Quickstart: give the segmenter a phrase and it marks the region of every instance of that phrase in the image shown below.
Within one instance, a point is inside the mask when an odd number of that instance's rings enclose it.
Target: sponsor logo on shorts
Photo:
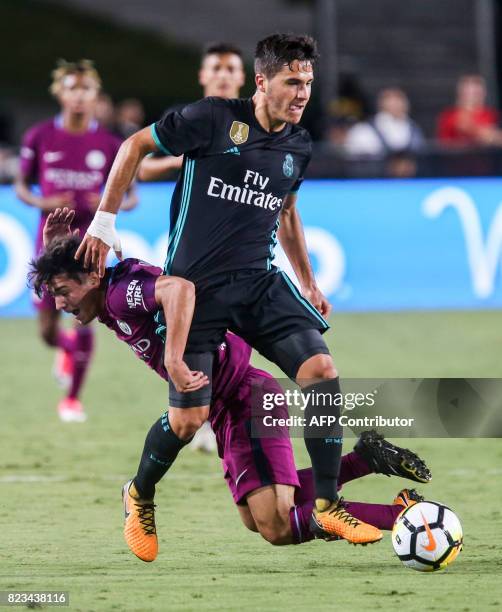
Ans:
[[[240,145],[244,143],[248,140],[249,134],[249,125],[245,123],[237,121],[233,121],[229,133],[230,138],[236,145]]]

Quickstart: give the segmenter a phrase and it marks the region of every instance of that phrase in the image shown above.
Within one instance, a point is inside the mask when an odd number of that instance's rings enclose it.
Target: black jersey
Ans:
[[[311,155],[311,140],[305,129],[288,123],[280,132],[269,133],[262,128],[255,117],[252,99],[234,99],[206,98],[187,106],[182,111],[169,113],[151,127],[152,135],[159,148],[166,154],[178,155],[185,154],[182,172],[176,186],[171,205],[169,243],[164,272],[197,281],[219,273],[245,269],[270,269],[282,205],[287,194],[298,190]]]

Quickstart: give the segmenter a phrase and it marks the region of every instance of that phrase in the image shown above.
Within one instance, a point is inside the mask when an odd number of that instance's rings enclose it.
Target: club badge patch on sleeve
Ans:
[[[244,143],[248,140],[249,134],[249,125],[245,123],[237,121],[233,121],[230,130],[229,135],[231,139],[236,145],[240,145]]]

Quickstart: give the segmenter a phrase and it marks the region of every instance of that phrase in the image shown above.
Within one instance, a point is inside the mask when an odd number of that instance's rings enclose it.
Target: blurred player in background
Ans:
[[[199,83],[202,87],[204,97],[219,97],[228,99],[239,98],[240,90],[245,82],[245,76],[242,52],[236,45],[222,42],[208,44],[202,54],[199,75]],[[182,169],[183,156],[167,156],[159,153],[146,157],[141,164],[137,175],[140,180],[149,181],[166,179],[172,170]],[[200,450],[204,452],[214,452],[216,448],[216,439],[207,420],[196,433],[190,445],[191,450]]]
[[[27,131],[22,142],[20,171],[15,186],[18,197],[28,205],[38,208],[41,213],[36,242],[36,253],[40,252],[42,245],[42,231],[48,214],[56,208],[65,206],[76,211],[74,224],[83,236],[99,204],[102,190],[121,142],[118,138],[99,125],[95,118],[95,109],[101,85],[101,78],[90,60],[81,60],[74,63],[60,62],[52,74],[51,92],[61,106],[61,113],[55,117],[37,124]],[[35,303],[38,313],[40,335],[47,345],[58,349],[54,371],[59,383],[67,389],[66,396],[59,402],[58,411],[61,420],[80,422],[87,418],[79,398],[93,350],[93,331],[91,327],[79,325],[69,332],[60,326],[60,313],[56,310],[53,298],[45,294]],[[132,187],[124,198],[121,209],[130,209],[136,205],[137,199]],[[39,184],[39,191],[32,190],[32,184]]]
[[[201,62],[198,78],[203,91],[203,97],[218,97],[230,99],[238,98],[245,81],[245,76],[242,52],[238,47],[233,44],[222,42],[208,44],[202,53]],[[171,171],[181,169],[183,161],[183,156],[177,156],[163,155],[159,153],[148,157],[143,160],[138,171],[138,179],[145,181],[149,181],[166,179]],[[167,112],[175,110],[181,110],[182,106],[169,108]]]
[[[306,543],[315,537],[309,523],[313,507],[314,481],[312,468],[297,471],[287,426],[263,427],[263,412],[252,409],[266,396],[282,395],[283,391],[272,376],[250,365],[251,347],[232,333],[227,333],[215,359],[214,391],[209,418],[216,435],[225,478],[245,526],[275,545]],[[135,354],[164,379],[168,378],[165,365],[173,351],[182,356],[195,303],[194,285],[184,279],[162,275],[162,269],[134,259],[126,259],[108,270],[103,280],[94,272],[85,270],[81,262],[73,259],[80,240],[71,234],[72,211],[58,210],[48,217],[43,239],[48,250],[31,264],[31,280],[38,293],[45,285],[54,296],[58,307],[86,322],[96,317],[132,349]],[[169,440],[172,436],[166,411],[152,426],[147,436],[137,475],[123,487],[125,517],[124,535],[130,550],[144,561],[152,561],[157,557],[158,547],[153,499],[156,486],[170,467]],[[425,483],[431,479],[430,470],[416,454],[393,445],[375,432],[363,432],[353,451],[342,457],[339,486],[372,473],[383,473]],[[355,521],[362,520],[380,529],[392,529],[395,520],[404,508],[423,499],[413,490],[404,489],[398,493],[392,504],[372,504],[343,501],[344,506]],[[169,335],[165,344],[156,333],[156,312],[163,310]],[[288,410],[284,403],[277,402],[268,416],[275,419],[288,419]],[[186,390],[207,384],[197,371],[187,377]],[[142,491],[146,498],[139,497],[138,490]]]

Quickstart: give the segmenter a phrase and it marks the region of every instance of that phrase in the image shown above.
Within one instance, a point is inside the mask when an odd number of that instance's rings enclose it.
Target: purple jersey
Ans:
[[[160,268],[136,259],[126,259],[107,271],[108,286],[105,299],[105,311],[98,317],[101,322],[114,331],[119,339],[127,343],[139,358],[167,381],[168,377],[164,364],[164,342],[155,332],[157,325],[154,318],[159,309],[155,299],[155,282],[162,273]],[[221,402],[233,396],[236,392],[249,367],[251,348],[242,340],[233,334],[227,333],[225,342],[218,349],[218,356],[215,362],[213,381],[213,399],[210,420],[213,427],[218,424],[224,409]]]
[[[43,196],[47,197],[69,191],[73,192],[76,212],[73,227],[78,228],[83,236],[95,213],[89,206],[88,200],[89,194],[98,194],[102,191],[121,142],[117,137],[101,127],[96,121],[92,121],[87,132],[80,134],[71,133],[65,130],[62,123],[62,116],[57,117],[37,124],[27,131],[23,138],[21,152],[21,177],[39,184]],[[41,247],[43,227],[47,214],[42,213],[37,239],[37,253]]]

